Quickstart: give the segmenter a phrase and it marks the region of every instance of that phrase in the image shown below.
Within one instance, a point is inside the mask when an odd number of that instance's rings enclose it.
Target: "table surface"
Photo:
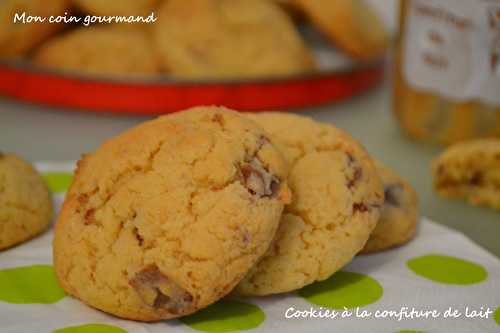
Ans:
[[[470,206],[462,201],[444,199],[434,195],[430,170],[430,163],[444,147],[417,142],[410,139],[401,132],[391,112],[391,95],[388,81],[383,86],[353,100],[339,104],[299,110],[301,114],[313,117],[317,120],[333,123],[349,132],[363,143],[373,156],[381,160],[404,176],[416,189],[419,195],[422,214],[438,222],[463,232],[476,242],[500,258],[500,214],[492,210]],[[61,161],[76,160],[84,153],[95,150],[103,140],[149,118],[144,116],[122,116],[107,114],[97,114],[32,105],[0,97],[0,151],[13,152],[31,161]]]

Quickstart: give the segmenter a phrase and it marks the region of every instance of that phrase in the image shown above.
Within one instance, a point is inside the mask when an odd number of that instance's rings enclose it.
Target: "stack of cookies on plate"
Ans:
[[[362,146],[346,133],[333,126],[290,114],[266,113],[245,115],[220,107],[198,107],[144,123],[104,143],[96,152],[84,156],[79,162],[74,178],[55,227],[54,264],[59,283],[68,293],[93,307],[123,318],[147,321],[174,318],[193,313],[228,295],[261,296],[289,292],[328,278],[362,252],[375,252],[404,243],[412,237],[417,223],[416,194],[407,183],[388,169],[372,159]]]
[[[354,59],[365,61],[379,60],[387,49],[388,37],[383,23],[370,6],[362,0],[203,0],[129,0],[125,1],[97,0],[5,0],[0,3],[0,59],[25,58],[38,66],[64,72],[110,77],[127,75],[152,76],[164,75],[185,79],[207,79],[284,77],[314,72],[319,70],[311,47],[300,32],[299,26],[312,25],[325,36],[327,40]],[[149,16],[152,12],[157,19],[154,23],[128,24],[124,23],[83,25],[84,20],[71,24],[56,24],[47,22],[50,16],[85,18],[89,16],[110,17]],[[47,21],[27,24],[13,22],[15,15],[24,13],[28,15],[46,17]]]

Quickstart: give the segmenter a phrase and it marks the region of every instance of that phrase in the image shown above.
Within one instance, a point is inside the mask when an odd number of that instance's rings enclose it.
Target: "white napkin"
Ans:
[[[348,266],[325,282],[295,293],[263,298],[229,299],[184,321],[174,320],[155,323],[144,323],[122,320],[93,309],[70,297],[62,295],[48,304],[29,303],[31,298],[38,298],[33,294],[55,288],[53,280],[27,276],[19,278],[25,271],[29,273],[32,265],[43,265],[45,271],[50,271],[52,263],[51,243],[53,235],[52,230],[26,243],[0,253],[0,332],[4,333],[61,331],[71,333],[73,328],[80,326],[81,332],[115,332],[193,332],[197,330],[209,332],[354,332],[387,333],[403,331],[436,332],[500,332],[500,260],[459,233],[439,225],[427,219],[422,219],[416,238],[405,246],[377,254],[356,257]],[[72,172],[73,163],[38,163],[37,167],[46,174],[55,172],[59,175]],[[412,311],[434,311],[435,318],[397,318]],[[58,210],[65,195],[57,192],[54,196],[55,205]],[[311,314],[326,316],[330,318],[312,318]],[[313,303],[336,306],[336,309],[321,306]],[[450,318],[449,314],[455,311],[456,318]],[[337,312],[337,317],[331,318],[333,310]],[[382,311],[393,311],[392,317]],[[342,304],[347,305],[347,309],[342,308]],[[31,291],[26,288],[28,283]]]

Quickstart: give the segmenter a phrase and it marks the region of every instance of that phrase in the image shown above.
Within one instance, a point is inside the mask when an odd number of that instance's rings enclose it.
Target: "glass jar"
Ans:
[[[396,67],[394,73],[394,91],[393,108],[402,127],[414,138],[448,144],[477,137],[492,136],[500,136],[500,0],[400,0],[400,27],[396,48]]]

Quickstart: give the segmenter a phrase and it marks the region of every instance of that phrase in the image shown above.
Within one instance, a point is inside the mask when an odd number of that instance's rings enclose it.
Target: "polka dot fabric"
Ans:
[[[206,332],[210,333],[243,332],[345,332],[500,332],[500,260],[479,247],[464,236],[425,219],[414,241],[405,246],[378,254],[358,256],[348,266],[328,279],[308,286],[294,293],[262,298],[228,298],[190,316],[177,320],[145,324],[138,322],[121,320],[97,311],[66,295],[58,285],[53,273],[51,248],[52,232],[48,232],[20,246],[0,252],[0,333],[25,332],[86,333],[161,332]],[[60,164],[44,163],[37,165],[54,193],[55,207],[59,208],[72,179],[73,163]],[[441,312],[441,317],[434,319],[377,318],[377,312],[401,311],[401,307],[407,311],[436,309]],[[470,311],[490,308],[493,312],[486,318],[467,318],[465,306]],[[442,315],[449,308],[460,311],[461,317],[447,320]],[[318,314],[336,311],[339,315],[334,318],[318,318]]]

